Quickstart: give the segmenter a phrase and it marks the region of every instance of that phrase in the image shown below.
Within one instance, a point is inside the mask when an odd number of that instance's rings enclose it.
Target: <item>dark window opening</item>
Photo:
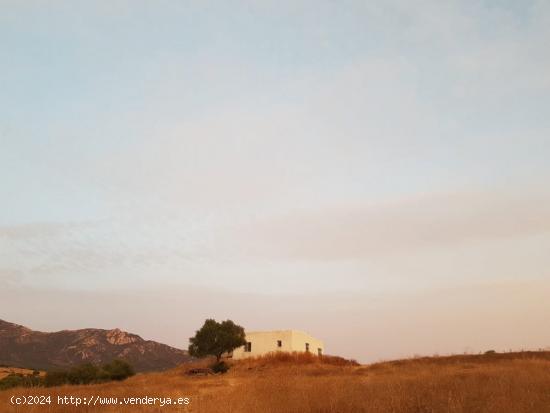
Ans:
[[[251,352],[252,347],[252,343],[251,342],[247,342],[245,345],[245,347],[244,351],[247,352]]]
[[[309,343],[305,343],[305,348],[306,352],[309,352]]]
[[[277,347],[280,347],[278,348],[282,347],[282,340],[277,340]]]
[[[317,349],[318,355],[318,356],[322,356],[322,349],[320,348]]]

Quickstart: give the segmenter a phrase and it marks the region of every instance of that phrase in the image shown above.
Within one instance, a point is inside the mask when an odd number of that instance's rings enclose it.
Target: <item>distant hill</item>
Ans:
[[[64,330],[50,333],[35,331],[23,326],[0,320],[0,365],[45,370],[68,367],[88,362],[97,363],[103,363],[108,362],[116,358],[128,361],[138,371],[162,370],[174,367],[182,363],[192,360],[186,351],[153,341],[142,339],[140,336],[116,329],[111,330],[97,329]]]

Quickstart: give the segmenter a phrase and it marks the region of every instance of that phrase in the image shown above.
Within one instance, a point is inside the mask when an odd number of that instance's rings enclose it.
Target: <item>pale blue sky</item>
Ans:
[[[453,289],[464,292],[476,285],[515,285],[519,283],[548,283],[550,263],[550,4],[545,1],[505,2],[422,1],[346,2],[181,2],[169,1],[25,2],[0,0],[0,282],[12,296],[23,297],[25,289],[48,290],[56,297],[60,290],[91,294],[161,286],[202,288],[244,294],[290,297],[330,293],[375,295],[390,309],[394,295]],[[54,316],[58,324],[31,314],[20,315],[10,312],[6,317],[46,329],[78,324],[80,314]],[[273,328],[310,328],[344,353],[330,333],[311,321],[309,306],[291,327],[272,314]],[[153,333],[176,345],[180,338],[167,331]],[[242,324],[264,327],[252,313]],[[152,324],[130,325],[152,335]],[[211,315],[207,306],[195,318]],[[505,287],[499,302],[514,288]],[[533,338],[526,345],[543,345]]]

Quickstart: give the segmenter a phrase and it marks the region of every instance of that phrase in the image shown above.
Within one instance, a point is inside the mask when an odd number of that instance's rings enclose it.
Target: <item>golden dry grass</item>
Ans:
[[[362,412],[383,413],[432,413],[436,412],[463,413],[489,412],[500,413],[550,412],[550,353],[515,353],[502,355],[441,357],[396,361],[358,367],[341,359],[280,355],[236,362],[228,374],[204,377],[191,377],[185,374],[190,366],[185,366],[163,373],[140,374],[123,382],[84,386],[66,386],[54,388],[16,389],[0,392],[0,412],[7,413],[131,412],[136,413],[152,412],[241,413],[249,412],[284,413],[358,413]],[[77,408],[69,406],[56,406],[49,410],[43,406],[9,407],[8,400],[12,394],[40,394],[85,396],[96,395],[123,397],[158,396],[191,397],[191,404],[186,407],[119,406],[106,408],[82,406]]]
[[[29,369],[20,368],[14,367],[0,367],[0,379],[1,379],[11,374],[19,374],[28,375],[33,373],[33,370]],[[45,372],[44,371],[40,371],[40,376],[44,376]]]

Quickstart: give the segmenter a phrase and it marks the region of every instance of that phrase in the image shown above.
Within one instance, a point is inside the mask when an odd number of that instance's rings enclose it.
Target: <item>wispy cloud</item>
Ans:
[[[493,191],[432,194],[377,204],[349,204],[321,210],[299,210],[271,220],[255,222],[243,233],[251,243],[249,251],[272,257],[292,257],[296,259],[330,260],[337,259],[358,259],[381,255],[397,255],[427,248],[452,248],[462,244],[471,244],[498,239],[520,239],[534,235],[550,233],[550,212],[546,206],[550,201],[550,194],[546,192],[523,191],[518,188],[513,193],[506,191]]]

